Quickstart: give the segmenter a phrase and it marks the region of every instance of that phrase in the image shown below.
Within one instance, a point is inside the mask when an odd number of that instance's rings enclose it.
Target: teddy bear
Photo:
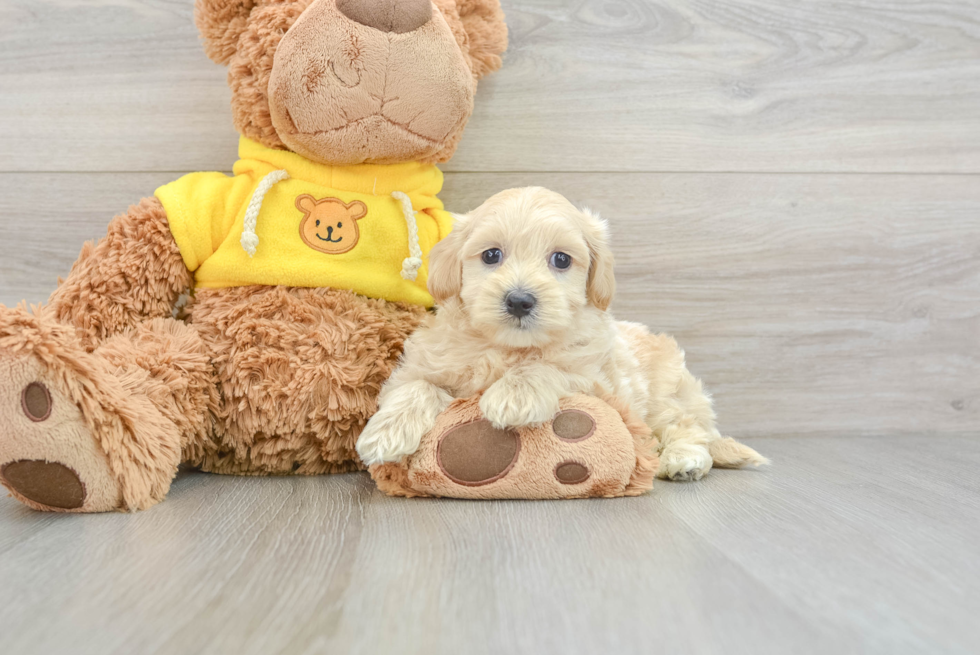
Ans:
[[[571,499],[597,497],[609,498],[641,495],[651,489],[659,466],[659,442],[646,424],[624,403],[615,397],[597,397],[577,394],[561,400],[559,412],[546,423],[511,429],[498,429],[482,416],[478,397],[456,400],[437,417],[435,427],[423,437],[417,450],[400,462],[372,465],[369,470],[379,489],[390,496],[415,497],[445,497],[467,499]]]
[[[508,35],[498,0],[196,0],[195,17],[208,57],[227,66],[234,123],[242,139],[232,174],[196,172],[163,187],[111,221],[105,238],[85,245],[71,270],[43,306],[0,307],[0,480],[16,499],[37,510],[68,512],[134,511],[149,508],[164,498],[181,463],[209,472],[240,475],[319,474],[363,469],[353,448],[358,434],[375,409],[378,391],[396,364],[405,340],[434,302],[427,290],[426,254],[453,226],[438,197],[443,177],[436,165],[453,156],[472,110],[478,80],[500,66]]]

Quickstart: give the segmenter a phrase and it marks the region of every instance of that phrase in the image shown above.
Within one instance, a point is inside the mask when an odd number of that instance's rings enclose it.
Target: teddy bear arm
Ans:
[[[86,243],[67,278],[61,282],[49,299],[49,309],[60,323],[75,326],[87,349],[91,349],[109,337],[146,320],[171,316],[177,299],[193,285],[193,275],[186,267],[170,230],[165,210],[157,198],[146,198],[110,222],[106,236],[95,243]]]

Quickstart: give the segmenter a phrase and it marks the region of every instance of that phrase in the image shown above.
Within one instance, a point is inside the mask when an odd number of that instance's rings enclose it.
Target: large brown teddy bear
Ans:
[[[451,228],[451,218],[437,198],[443,180],[435,164],[451,158],[472,110],[477,79],[500,66],[507,28],[497,0],[197,0],[196,17],[209,57],[229,67],[234,120],[243,142],[233,176],[197,172],[162,188],[111,222],[106,238],[85,246],[70,273],[42,308],[0,308],[0,479],[18,500],[38,510],[90,512],[145,509],[164,498],[181,461],[211,472],[235,474],[316,474],[359,469],[354,449],[356,437],[376,407],[376,395],[398,359],[404,340],[433,302],[426,290],[426,254]],[[192,288],[195,292],[174,318],[179,298]]]

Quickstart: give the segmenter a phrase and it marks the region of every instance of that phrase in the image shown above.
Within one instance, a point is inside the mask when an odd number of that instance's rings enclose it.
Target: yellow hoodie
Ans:
[[[242,137],[233,177],[218,173],[193,173],[158,189],[155,194],[165,208],[171,230],[187,268],[195,273],[196,287],[216,288],[251,285],[276,285],[349,289],[362,295],[432,307],[433,300],[426,290],[427,272],[424,262],[430,249],[452,230],[452,218],[438,198],[444,177],[435,165],[419,164],[332,166],[317,164],[294,153],[270,149]]]

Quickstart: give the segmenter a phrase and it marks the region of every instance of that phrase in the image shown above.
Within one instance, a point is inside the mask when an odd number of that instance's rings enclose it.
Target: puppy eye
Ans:
[[[342,228],[344,223],[340,222],[337,225],[338,229]]]
[[[320,220],[316,220],[315,224],[316,226],[320,226]]]
[[[483,252],[481,257],[484,264],[489,265],[499,264],[502,259],[502,250],[495,248],[491,248]]]
[[[562,270],[569,268],[572,262],[572,258],[568,254],[561,252],[556,252],[551,255],[550,264],[556,268]]]

